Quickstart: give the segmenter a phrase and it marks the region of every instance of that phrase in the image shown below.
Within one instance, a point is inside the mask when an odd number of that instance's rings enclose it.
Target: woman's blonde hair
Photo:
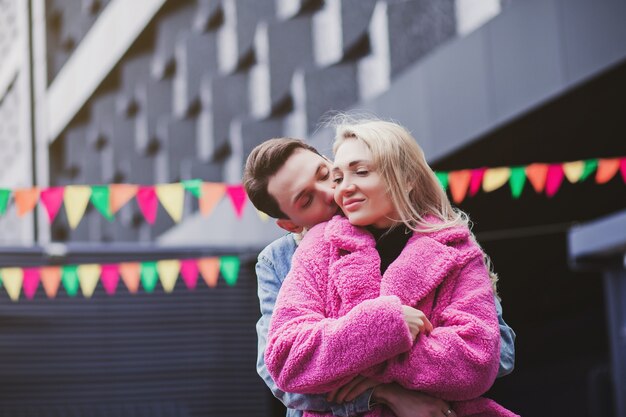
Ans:
[[[450,201],[435,174],[427,163],[422,149],[407,129],[397,123],[373,119],[354,119],[346,115],[340,115],[333,118],[336,133],[333,148],[334,154],[345,140],[361,140],[372,153],[374,166],[387,186],[389,195],[400,218],[391,220],[400,221],[408,228],[416,232],[431,232],[457,226],[471,227],[469,218],[464,212],[452,206]],[[485,263],[489,269],[493,285],[496,291],[497,274],[493,273],[489,257],[485,254]],[[428,215],[436,217],[436,222],[429,220]]]

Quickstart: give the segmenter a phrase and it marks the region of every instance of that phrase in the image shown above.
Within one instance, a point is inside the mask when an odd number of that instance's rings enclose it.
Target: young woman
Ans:
[[[335,200],[345,214],[314,227],[307,233],[294,256],[291,269],[280,291],[270,326],[265,359],[269,371],[279,387],[287,392],[326,393],[343,386],[359,375],[385,383],[395,382],[409,389],[421,391],[454,402],[454,411],[460,416],[502,416],[515,415],[492,401],[478,397],[491,387],[498,371],[500,335],[494,298],[494,287],[481,250],[468,229],[468,216],[452,207],[415,140],[403,127],[390,122],[366,121],[360,123],[339,125],[337,129],[333,175],[336,185]],[[394,416],[393,411],[383,406],[374,406],[366,416]]]

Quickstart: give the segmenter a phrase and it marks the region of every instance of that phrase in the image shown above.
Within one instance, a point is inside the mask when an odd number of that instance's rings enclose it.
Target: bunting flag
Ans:
[[[40,194],[40,199],[42,203],[46,209],[50,223],[52,223],[58,212],[63,202],[63,198],[65,189],[62,187],[53,187],[42,190]]]
[[[136,195],[138,189],[138,185],[122,184],[113,184],[109,186],[110,202],[110,210],[112,214],[116,213]]]
[[[136,199],[140,209],[146,220],[149,224],[153,225],[156,221],[158,206],[157,196],[155,191],[155,187],[151,186],[147,186],[143,187],[139,187],[136,195]]]
[[[173,259],[139,262],[125,262],[117,264],[91,264],[31,267],[26,268],[16,267],[0,268],[1,282],[11,300],[18,301],[21,293],[29,300],[35,298],[41,282],[47,298],[56,298],[61,284],[68,296],[73,297],[77,296],[79,288],[84,298],[92,298],[100,281],[106,294],[111,297],[117,293],[120,279],[124,282],[130,294],[138,293],[140,285],[146,293],[154,292],[159,281],[165,293],[172,293],[180,276],[189,290],[196,290],[200,274],[209,288],[216,288],[220,274],[227,286],[234,286],[237,282],[240,269],[240,261],[238,256],[223,256],[194,259]]]
[[[245,205],[246,199],[246,194],[243,185],[232,185],[226,187],[226,191],[229,197],[236,214],[238,218],[242,218],[243,214],[243,210]]]
[[[507,167],[502,167],[498,168],[490,168],[485,171],[483,179],[483,191],[487,192],[491,192],[505,185],[509,180],[511,173],[511,169]]]
[[[78,185],[65,186],[64,201],[64,205],[66,210],[69,226],[70,224],[71,229],[75,229],[81,221],[89,202],[92,190],[90,186]]]
[[[111,199],[110,190],[109,186],[105,185],[96,185],[91,187],[92,190],[90,199],[92,204],[107,220],[112,221],[113,219],[113,214],[111,208]]]
[[[526,176],[536,192],[540,194],[544,190],[547,177],[548,168],[548,164],[539,163],[535,163],[527,166],[525,169]]]
[[[207,216],[211,213],[217,204],[222,198],[226,191],[226,187],[224,184],[216,183],[204,183],[202,186],[201,195],[199,203],[200,209],[202,215]]]
[[[32,211],[36,205],[39,199],[39,188],[35,187],[27,189],[24,188],[20,189],[16,189],[13,194],[14,198],[17,208],[17,212],[18,216],[22,217]]]
[[[6,211],[11,193],[11,190],[2,188],[1,190],[0,188],[0,215],[4,215]]]
[[[612,179],[617,173],[620,167],[620,158],[616,158],[612,159],[599,159],[598,164],[596,175],[596,181],[598,184],[602,184],[606,183]]]
[[[470,183],[470,196],[475,196],[480,189],[481,187],[485,171],[488,169],[486,168],[478,168],[480,169],[476,169],[472,170],[472,175]]]
[[[257,210],[257,214],[260,219],[264,222],[267,222],[269,220],[269,216],[265,213],[259,210]]]
[[[160,184],[155,187],[158,198],[168,214],[169,214],[176,223],[181,221],[183,213],[185,186],[181,183],[174,183],[172,184]]]
[[[546,182],[546,194],[549,198],[556,194],[562,183],[564,176],[563,168],[561,164],[550,164],[548,168]]]
[[[457,203],[461,202],[464,199],[469,187],[472,175],[471,170],[452,171],[448,176],[448,184],[453,200]]]
[[[566,177],[570,183],[577,183],[581,178],[583,174],[585,167],[585,162],[581,160],[580,161],[576,161],[565,163],[563,165],[563,170]]]

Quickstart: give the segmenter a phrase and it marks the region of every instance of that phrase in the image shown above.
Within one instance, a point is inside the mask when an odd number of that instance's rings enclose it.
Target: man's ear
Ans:
[[[292,233],[301,233],[303,229],[303,227],[297,225],[290,220],[288,219],[276,219],[276,224],[283,229]]]

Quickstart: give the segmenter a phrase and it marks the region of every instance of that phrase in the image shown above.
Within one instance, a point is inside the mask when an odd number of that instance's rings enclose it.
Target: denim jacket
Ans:
[[[264,361],[264,357],[267,341],[267,335],[271,318],[279,290],[291,267],[291,259],[297,247],[297,243],[292,234],[288,234],[271,243],[259,254],[256,271],[258,283],[258,293],[262,315],[256,325],[258,340],[257,371],[275,396],[288,408],[287,417],[298,417],[302,415],[302,410],[325,412],[331,411],[334,415],[344,417],[355,416],[369,409],[369,399],[373,390],[368,390],[353,401],[342,404],[331,403],[326,400],[324,395],[286,393],[279,389],[269,374]],[[501,356],[498,377],[506,375],[512,372],[514,367],[514,347],[515,333],[504,321],[502,317],[502,308],[500,303],[496,298],[496,305],[500,327],[501,337]]]

